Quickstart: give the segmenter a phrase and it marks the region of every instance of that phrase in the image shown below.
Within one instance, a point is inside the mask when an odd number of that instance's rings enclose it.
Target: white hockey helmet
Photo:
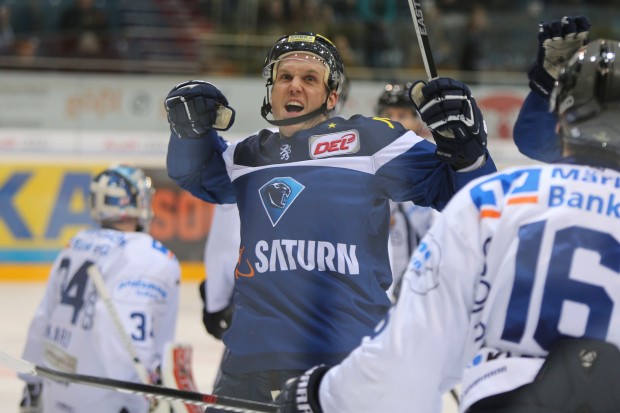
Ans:
[[[119,221],[125,218],[138,218],[138,232],[148,232],[153,215],[152,202],[154,191],[151,179],[147,177],[142,169],[126,165],[114,165],[99,174],[90,182],[90,209],[92,218],[99,223]]]

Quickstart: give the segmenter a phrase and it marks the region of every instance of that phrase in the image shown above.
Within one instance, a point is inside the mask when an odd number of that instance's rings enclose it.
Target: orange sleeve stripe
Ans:
[[[514,204],[533,203],[537,203],[538,201],[538,197],[536,196],[528,196],[526,197],[518,197],[512,198],[508,200],[508,204]]]
[[[498,211],[492,210],[484,210],[480,211],[480,218],[499,218],[501,215],[502,214]]]

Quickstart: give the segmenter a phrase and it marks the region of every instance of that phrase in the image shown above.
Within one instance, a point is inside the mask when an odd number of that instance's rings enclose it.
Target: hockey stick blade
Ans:
[[[420,0],[408,0],[409,6],[417,37],[426,73],[429,80],[433,79],[438,77],[437,71],[435,65],[429,42],[427,29],[422,12]]]
[[[277,412],[277,406],[273,404],[257,402],[225,396],[212,395],[145,384],[64,372],[36,365],[25,360],[16,358],[0,350],[0,364],[16,372],[51,379],[57,381],[83,384],[98,387],[111,389],[122,392],[135,394],[170,401],[180,401],[187,404],[192,404],[205,407],[210,406],[229,411],[245,413],[262,413]]]

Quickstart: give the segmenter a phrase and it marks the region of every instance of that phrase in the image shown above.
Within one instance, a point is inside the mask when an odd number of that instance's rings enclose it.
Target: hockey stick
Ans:
[[[140,380],[143,384],[150,384],[151,382],[148,371],[139,358],[128,334],[106,288],[105,282],[101,273],[95,264],[93,264],[88,267],[87,272],[88,276],[92,280],[99,295],[102,299],[108,312],[112,319],[125,348],[132,359],[133,366]]]
[[[408,0],[411,14],[415,29],[426,73],[429,80],[431,80],[438,77],[431,49],[427,31],[421,7],[420,0]]]
[[[455,402],[458,407],[460,403],[460,398],[456,389],[455,390],[454,388],[450,390],[450,393]]]
[[[127,393],[131,393],[153,398],[170,401],[180,401],[187,404],[192,404],[205,407],[213,406],[223,410],[244,413],[274,413],[278,411],[276,405],[223,396],[212,395],[145,384],[64,372],[36,365],[25,360],[16,358],[7,354],[0,350],[0,364],[16,372],[28,375],[42,377],[57,381],[84,384],[96,387],[106,388]]]
[[[113,320],[118,334],[126,350],[131,357],[133,366],[143,384],[154,384],[149,376],[147,368],[140,360],[128,334],[122,322],[119,314],[111,298],[107,289],[102,275],[97,266],[94,264],[87,268],[87,274],[93,282],[98,293],[102,299],[110,316]],[[165,386],[167,381],[174,382],[175,386],[174,388],[188,390],[197,390],[191,374],[191,366],[187,365],[181,366],[177,364],[174,355],[177,353],[185,355],[182,359],[187,363],[191,363],[191,353],[189,353],[186,346],[176,345],[169,345],[165,351],[171,353],[172,360],[172,364],[176,369],[172,378],[164,377],[167,372],[164,371],[165,361],[162,365],[162,379]],[[174,407],[174,412],[178,413],[182,412],[189,413],[199,411],[199,407],[176,402],[170,402]],[[182,383],[176,383],[175,377],[182,377],[186,380]],[[170,411],[170,407],[157,406],[157,409],[166,410]],[[161,410],[154,410],[151,408],[150,412],[158,412]],[[191,377],[186,377],[189,370]],[[181,384],[185,387],[177,387]],[[188,361],[187,354],[190,355]]]

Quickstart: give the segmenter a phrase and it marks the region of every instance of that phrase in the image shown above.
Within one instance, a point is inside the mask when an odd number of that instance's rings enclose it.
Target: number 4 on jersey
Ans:
[[[76,324],[80,311],[85,303],[84,295],[88,279],[87,268],[94,264],[90,261],[85,261],[73,275],[67,283],[61,286],[61,298],[60,303],[74,307],[73,308],[73,314],[71,320],[71,324]],[[70,265],[70,258],[63,258],[60,264],[60,271],[63,271],[66,275],[62,278],[66,281]]]

